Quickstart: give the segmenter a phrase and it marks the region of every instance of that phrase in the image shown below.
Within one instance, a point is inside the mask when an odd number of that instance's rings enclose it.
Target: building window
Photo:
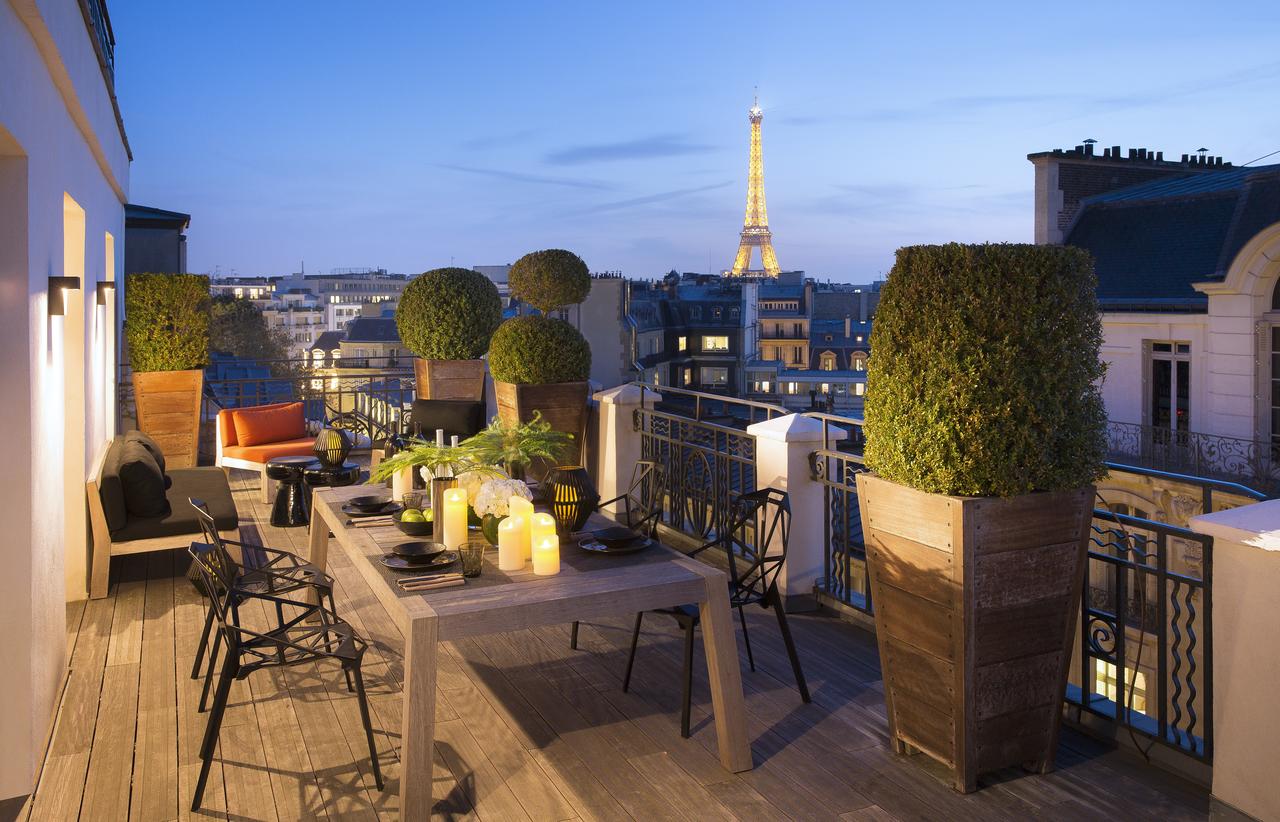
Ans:
[[[713,319],[721,319],[722,313],[722,309],[719,307],[713,307]]]
[[[1095,659],[1095,692],[1116,703],[1121,702],[1118,686],[1118,671],[1114,664],[1101,659]],[[1123,703],[1137,713],[1146,713],[1146,676],[1141,672],[1125,668],[1125,692],[1123,696]],[[1132,703],[1129,699],[1129,690],[1132,690]]]
[[[678,351],[685,351],[687,348],[687,337],[682,335],[678,337]]]
[[[798,383],[794,382],[787,382],[786,385],[786,393],[790,395],[795,395],[799,393],[799,388]]]
[[[700,321],[702,315],[700,306],[694,306],[690,308],[690,318],[695,321]]]
[[[1190,412],[1189,404],[1190,384],[1190,344],[1186,342],[1166,341],[1151,341],[1150,346],[1150,393],[1148,411],[1148,423],[1158,432],[1189,432]],[[1165,437],[1161,441],[1167,441],[1167,435],[1157,432],[1156,437]]]
[[[722,388],[728,386],[728,369],[724,367],[702,367],[700,370],[700,382],[703,387],[717,387]]]
[[[804,330],[803,323],[797,322],[793,324],[793,331],[797,339],[804,336]]]
[[[803,365],[803,355],[804,349],[801,347],[794,347],[792,350],[792,365]]]
[[[863,337],[862,335],[858,335],[854,338],[856,342],[861,343],[863,342]]]
[[[855,390],[855,395],[862,398],[865,394],[865,383],[859,382],[854,384]]]
[[[692,368],[682,368],[682,384],[685,386],[689,386],[692,381]]]
[[[729,340],[728,336],[718,335],[720,336],[709,336],[702,336],[702,351],[707,352],[727,352],[729,349]]]
[[[833,335],[829,334],[825,334],[827,335],[824,335],[824,341],[827,342],[831,342],[833,339]]]
[[[836,355],[830,352],[826,352],[821,357],[821,370],[826,371],[832,371],[836,370]]]
[[[738,320],[740,316],[740,310],[736,307],[730,309],[729,317],[733,320]]]
[[[853,371],[861,372],[866,370],[866,356],[855,355],[852,360]]]

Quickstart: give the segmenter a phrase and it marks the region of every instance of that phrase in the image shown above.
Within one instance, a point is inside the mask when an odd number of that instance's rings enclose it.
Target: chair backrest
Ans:
[[[216,523],[205,501],[189,496],[188,500],[196,512],[197,518],[205,542],[213,547],[220,555],[220,561],[233,572],[233,578],[240,573],[241,569],[239,564],[233,558],[217,528]]]
[[[626,493],[628,514],[633,521],[627,524],[652,537],[655,533],[661,520],[667,491],[667,474],[665,466],[661,463],[653,460],[639,460],[634,468],[630,485]]]
[[[788,492],[773,488],[766,488],[738,496],[733,502],[730,527],[719,541],[725,548],[734,593],[731,598],[735,606],[754,603],[767,599],[776,583],[788,550],[791,519],[791,512]]]
[[[235,631],[230,630],[235,612],[233,589],[237,571],[226,563],[225,553],[212,544],[192,542],[188,549],[193,561],[192,566],[211,601],[220,628],[226,634],[225,639],[234,646],[238,635]]]

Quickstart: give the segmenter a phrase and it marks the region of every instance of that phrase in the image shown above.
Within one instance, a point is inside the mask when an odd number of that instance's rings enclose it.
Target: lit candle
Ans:
[[[444,495],[443,528],[444,543],[447,549],[455,549],[468,542],[467,522],[468,518],[468,511],[467,494],[465,488],[455,487],[447,490]]]
[[[499,570],[506,571],[517,571],[522,570],[524,566],[526,549],[529,543],[528,532],[528,523],[525,518],[513,514],[502,520],[498,525],[499,547],[498,555],[499,559]]]
[[[556,537],[556,526],[554,518],[548,513],[535,513],[531,515],[530,538],[530,551],[529,558],[532,558],[532,548],[540,545],[543,540],[549,537]]]
[[[534,507],[532,502],[520,496],[512,494],[509,498],[509,515],[514,516],[521,516],[524,520],[527,528],[532,521],[534,514]]]
[[[559,539],[553,532],[551,535],[537,542],[533,549],[533,570],[536,575],[553,575],[558,574],[560,569],[559,548]]]

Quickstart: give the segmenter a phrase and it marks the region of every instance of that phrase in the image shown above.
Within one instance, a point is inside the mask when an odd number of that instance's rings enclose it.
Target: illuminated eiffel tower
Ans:
[[[777,278],[780,270],[772,244],[771,234],[768,225],[764,187],[761,142],[762,109],[758,106],[758,95],[749,112],[751,130],[747,201],[744,223],[740,238],[740,244],[732,270],[728,273],[732,276],[759,275],[762,271],[749,269],[753,247],[759,247],[764,275]]]

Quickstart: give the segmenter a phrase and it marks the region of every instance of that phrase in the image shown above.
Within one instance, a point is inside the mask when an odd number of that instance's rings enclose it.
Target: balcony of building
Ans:
[[[943,768],[927,757],[895,755],[890,747],[854,477],[861,469],[861,422],[843,415],[804,414],[806,436],[782,442],[760,438],[758,425],[793,413],[781,406],[677,389],[634,386],[595,395],[586,460],[604,496],[626,485],[627,463],[641,457],[665,464],[671,478],[662,499],[662,540],[679,550],[693,547],[723,528],[731,497],[767,485],[789,489],[798,525],[781,583],[813,700],[799,701],[785,650],[770,612],[749,608],[737,633],[754,769],[733,774],[719,763],[706,668],[695,663],[690,740],[680,736],[682,634],[672,621],[646,620],[630,691],[622,692],[631,619],[587,620],[573,651],[566,625],[445,643],[438,667],[433,816],[495,818],[1072,818],[1207,819],[1216,748],[1211,583],[1214,538],[1186,527],[1188,516],[1261,498],[1239,484],[1114,464],[1101,493],[1132,501],[1132,486],[1152,482],[1184,501],[1157,511],[1099,503],[1055,771],[1038,776],[1012,769],[986,774],[972,795],[953,792]],[[190,560],[179,551],[117,558],[107,598],[68,605],[68,676],[35,793],[27,807],[32,819],[173,818],[183,813],[190,798],[205,715],[196,710],[202,683],[189,677],[206,606],[185,575]],[[387,789],[374,788],[356,704],[335,670],[306,666],[235,683],[203,812],[239,819],[398,818],[404,640],[399,628],[348,559],[330,554],[338,609],[372,644],[367,669],[374,734]],[[234,403],[300,398],[316,423],[360,425],[368,446],[402,428],[412,397],[412,369],[383,369],[337,379],[309,373],[224,377],[207,391],[205,415]],[[308,554],[307,528],[273,528],[254,473],[231,471],[242,540]],[[748,663],[743,628],[749,629],[754,671]]]

